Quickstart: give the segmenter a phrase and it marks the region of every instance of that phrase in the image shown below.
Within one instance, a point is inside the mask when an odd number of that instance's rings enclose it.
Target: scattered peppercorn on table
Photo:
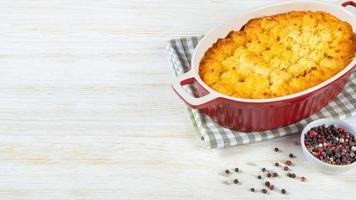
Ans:
[[[272,2],[259,0],[195,1],[182,0],[124,1],[44,1],[18,1],[2,0],[0,4],[1,44],[0,71],[0,199],[94,199],[151,200],[203,199],[208,200],[227,199],[351,199],[356,196],[356,169],[343,174],[330,176],[320,172],[304,159],[299,142],[299,134],[264,142],[217,150],[207,149],[195,134],[184,105],[173,93],[169,85],[171,73],[164,44],[169,39],[186,36],[205,34],[208,30],[239,13]],[[356,116],[349,120],[356,125]]]

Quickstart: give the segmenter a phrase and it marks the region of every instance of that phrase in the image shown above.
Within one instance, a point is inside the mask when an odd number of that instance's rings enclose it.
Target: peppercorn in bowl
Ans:
[[[301,144],[305,157],[315,166],[323,172],[330,174],[335,174],[345,172],[356,166],[356,134],[353,128],[346,122],[341,120],[323,119],[319,119],[308,124],[303,130],[301,136]]]

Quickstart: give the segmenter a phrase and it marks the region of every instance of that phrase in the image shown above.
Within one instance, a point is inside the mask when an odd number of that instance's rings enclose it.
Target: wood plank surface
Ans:
[[[210,29],[246,10],[273,2],[262,0],[210,0],[206,1],[170,0],[118,0],[88,1],[0,0],[0,7],[0,195],[0,199],[141,199],[329,199],[354,199],[356,195],[356,169],[344,174],[333,176],[324,175],[312,167],[302,156],[300,146],[295,145],[299,135],[287,137],[265,142],[219,150],[207,149],[194,132],[184,105],[172,91],[169,84],[172,73],[164,43],[169,39],[193,35],[203,35]],[[272,167],[274,162],[284,160],[289,152],[297,154],[295,172],[308,178],[305,183],[285,178],[275,179],[275,186],[287,188],[288,196],[273,192],[267,195],[249,192],[249,187],[262,188],[261,183],[255,178],[261,167]],[[242,185],[225,185],[225,181],[237,175],[226,177],[221,175],[223,169],[239,166],[242,172],[238,176]],[[277,145],[284,151],[277,155],[271,150]],[[356,124],[356,117],[349,121]]]

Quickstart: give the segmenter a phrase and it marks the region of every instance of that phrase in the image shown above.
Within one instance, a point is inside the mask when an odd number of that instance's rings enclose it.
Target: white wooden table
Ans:
[[[231,18],[241,11],[265,4],[271,1],[255,0],[204,1],[176,0],[128,1],[120,0],[90,1],[0,0],[0,7],[0,168],[0,199],[194,199],[327,199],[351,199],[356,197],[356,169],[338,176],[327,176],[312,168],[302,157],[300,147],[293,144],[299,139],[297,135],[266,142],[220,150],[208,150],[194,132],[184,105],[173,93],[169,84],[171,72],[164,44],[168,39],[191,35],[201,35],[224,20]],[[261,189],[261,183],[254,177],[261,166],[272,167],[273,163],[286,157],[290,151],[297,155],[295,172],[308,178],[305,183],[285,178],[276,179],[275,185],[287,189],[289,195],[285,196],[275,192],[265,195],[261,193],[254,194],[248,191],[250,185]],[[238,175],[242,185],[225,185],[224,180],[232,180],[221,175],[222,170],[237,166],[243,171]],[[276,154],[271,150],[277,145],[284,153]]]

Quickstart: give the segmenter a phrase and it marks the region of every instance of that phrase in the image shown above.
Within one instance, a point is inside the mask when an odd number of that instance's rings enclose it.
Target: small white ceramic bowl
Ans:
[[[334,165],[326,163],[320,160],[310,153],[306,147],[304,141],[304,136],[311,128],[319,126],[324,124],[328,126],[330,125],[334,125],[338,128],[344,128],[356,137],[356,133],[351,126],[347,123],[341,120],[327,119],[321,119],[310,122],[307,126],[305,126],[301,134],[301,144],[303,152],[306,158],[313,163],[314,167],[315,166],[321,171],[328,174],[337,174],[345,172],[356,166],[356,162],[346,165]]]

